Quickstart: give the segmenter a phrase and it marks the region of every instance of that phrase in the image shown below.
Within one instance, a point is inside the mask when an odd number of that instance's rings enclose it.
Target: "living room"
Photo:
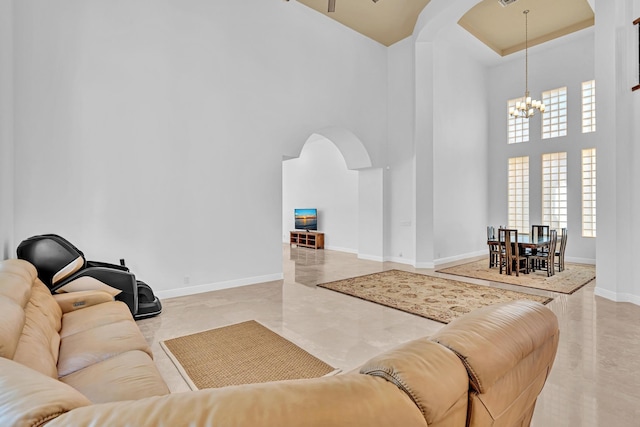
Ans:
[[[17,243],[32,235],[54,232],[63,235],[97,259],[126,259],[131,269],[148,282],[162,299],[286,279],[286,252],[283,248],[283,183],[283,158],[298,158],[309,138],[332,127],[355,136],[369,157],[370,165],[352,168],[370,184],[358,184],[368,192],[357,209],[374,206],[367,230],[373,241],[359,242],[352,262],[392,261],[416,268],[431,268],[486,253],[485,226],[506,223],[505,104],[523,91],[523,54],[487,67],[473,52],[481,44],[455,26],[458,18],[478,1],[431,1],[421,15],[413,35],[387,48],[295,1],[266,0],[246,2],[170,2],[159,4],[149,1],[94,3],[2,0],[0,8],[0,129],[0,235],[3,259],[15,257]],[[640,160],[633,144],[640,132],[634,120],[640,110],[640,97],[629,90],[638,80],[627,58],[637,55],[631,22],[640,15],[639,0],[588,1],[596,15],[596,25],[560,41],[531,48],[531,86],[536,92],[593,78],[598,81],[598,134],[567,149],[575,151],[594,142],[598,150],[598,239],[578,239],[579,219],[571,217],[570,229],[575,231],[567,256],[572,260],[597,264],[598,278],[593,294],[613,302],[640,304],[640,285],[631,268],[639,250],[633,244],[640,233],[633,225],[638,199],[634,166]],[[543,149],[531,143],[525,149],[536,159]],[[538,215],[540,198],[532,193],[532,212]],[[453,40],[454,35],[472,43],[465,48]],[[573,200],[572,212],[578,212],[580,200]],[[453,237],[443,230],[458,228]]]

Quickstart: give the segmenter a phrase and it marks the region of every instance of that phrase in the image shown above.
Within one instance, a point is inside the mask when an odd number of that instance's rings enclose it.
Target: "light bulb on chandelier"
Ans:
[[[545,111],[545,106],[543,102],[538,100],[533,100],[530,96],[528,88],[528,16],[529,10],[526,10],[522,12],[525,14],[525,92],[524,101],[520,101],[516,102],[515,107],[510,108],[509,114],[516,118],[528,118],[534,116],[536,109],[542,113]]]

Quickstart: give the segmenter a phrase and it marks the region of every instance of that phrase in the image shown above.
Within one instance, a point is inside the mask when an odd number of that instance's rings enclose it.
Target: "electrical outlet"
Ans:
[[[188,276],[184,276],[184,283],[185,285],[189,285],[190,283],[190,277]]]

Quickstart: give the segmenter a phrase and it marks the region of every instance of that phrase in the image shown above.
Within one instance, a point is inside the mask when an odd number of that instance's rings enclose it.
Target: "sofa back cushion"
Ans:
[[[522,300],[481,308],[455,320],[433,335],[430,339],[454,351],[467,369],[470,389],[468,426],[520,426],[529,424],[536,400],[544,385],[554,361],[559,339],[558,319],[551,310],[539,303]]]
[[[20,260],[4,260],[0,265],[0,308],[2,315],[2,320],[0,328],[0,356],[13,360],[53,378],[57,378],[57,364],[60,341],[59,333],[61,326],[62,311],[48,289],[37,277],[37,273],[34,267],[26,261]]]

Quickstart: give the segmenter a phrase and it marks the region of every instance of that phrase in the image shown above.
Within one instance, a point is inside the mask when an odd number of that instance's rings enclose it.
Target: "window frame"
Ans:
[[[541,127],[541,139],[552,139],[567,136],[568,130],[568,98],[567,87],[565,86],[542,92],[542,100],[545,105],[545,110],[542,114]]]
[[[530,181],[530,165],[529,156],[520,156],[518,157],[512,157],[508,159],[508,169],[507,192],[508,196],[507,205],[507,215],[509,227],[517,229],[521,233],[529,233],[530,191],[529,185]]]
[[[553,229],[561,229],[567,227],[568,217],[568,157],[567,152],[542,153],[542,216],[543,224],[547,224]]]
[[[593,148],[583,149],[581,152],[581,174],[582,180],[581,184],[582,192],[582,210],[581,214],[582,222],[582,227],[581,236],[587,238],[597,238],[597,229],[596,225],[597,217],[596,215],[597,211],[596,197],[597,193],[596,185],[597,163],[597,152],[595,147]]]

